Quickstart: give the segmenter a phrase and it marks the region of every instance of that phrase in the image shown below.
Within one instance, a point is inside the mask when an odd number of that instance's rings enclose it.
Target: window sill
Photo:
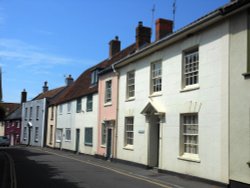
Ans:
[[[56,143],[61,143],[61,140],[56,140]]]
[[[86,110],[86,112],[92,112],[94,110]]]
[[[127,145],[123,147],[123,149],[128,150],[134,151],[132,150],[134,150],[133,145]]]
[[[152,93],[149,97],[149,98],[154,97],[162,96],[162,93],[160,92],[156,92]]]
[[[127,98],[125,101],[125,102],[134,101],[135,99],[135,97],[129,97],[131,98]]]
[[[245,79],[250,79],[250,72],[245,72],[247,73],[243,73],[242,76],[244,76]]]
[[[181,156],[178,156],[178,159],[182,160],[187,161],[193,162],[200,163],[201,161],[198,155],[196,154],[192,154],[186,153]]]
[[[105,103],[104,106],[104,107],[111,106],[112,106],[112,102],[107,102],[109,103]]]
[[[85,143],[85,147],[86,146],[92,147],[94,145],[90,143]]]
[[[194,84],[194,85],[187,86],[180,90],[180,92],[186,92],[194,90],[196,90],[200,89],[200,86],[198,84]]]
[[[103,148],[106,148],[106,145],[102,145],[99,147]]]
[[[71,140],[65,140],[65,142],[71,142]]]

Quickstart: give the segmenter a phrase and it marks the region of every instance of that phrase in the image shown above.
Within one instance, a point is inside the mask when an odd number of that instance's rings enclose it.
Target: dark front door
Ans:
[[[77,154],[79,152],[79,148],[80,134],[80,129],[76,129],[76,147],[75,150]]]
[[[112,150],[112,129],[108,129],[107,136],[107,159],[110,159],[111,158]]]

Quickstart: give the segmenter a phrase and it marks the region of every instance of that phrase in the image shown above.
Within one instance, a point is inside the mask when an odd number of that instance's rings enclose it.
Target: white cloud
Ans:
[[[16,63],[18,68],[23,68],[27,67],[32,69],[41,70],[48,69],[52,68],[56,66],[63,65],[67,66],[73,63],[77,64],[81,62],[80,60],[65,57],[52,54],[46,52],[42,49],[19,40],[9,39],[0,39],[0,50],[1,64],[4,64],[4,62],[12,63]]]

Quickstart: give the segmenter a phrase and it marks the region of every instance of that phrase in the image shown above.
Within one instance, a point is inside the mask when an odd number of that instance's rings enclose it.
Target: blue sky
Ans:
[[[122,49],[131,44],[135,41],[135,29],[139,21],[143,21],[143,25],[152,27],[152,10],[154,4],[155,6],[154,20],[160,17],[169,19],[173,19],[172,10],[173,0],[76,0],[0,0],[0,64],[2,71],[3,98],[4,102],[20,102],[20,93],[24,88],[28,93],[28,101],[41,92],[44,81],[48,81],[49,89],[64,86],[65,75],[71,74],[75,79],[86,69],[108,57],[108,42],[117,35],[121,41]],[[215,9],[229,2],[228,0],[176,0],[176,7],[175,30],[184,26]],[[152,36],[152,42],[154,39],[154,32]]]

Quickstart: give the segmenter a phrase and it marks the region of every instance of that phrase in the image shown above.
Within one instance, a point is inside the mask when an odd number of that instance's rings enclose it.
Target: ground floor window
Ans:
[[[62,140],[62,129],[57,129],[56,132],[56,142],[61,142]]]
[[[65,137],[66,141],[70,141],[71,139],[71,129],[70,128],[66,128],[65,131]]]
[[[37,143],[38,142],[39,130],[39,128],[37,127],[35,127],[35,135],[34,139]]]
[[[101,144],[105,146],[106,144],[106,134],[107,136],[106,127],[106,122],[104,123],[102,123],[102,143]]]
[[[125,146],[129,145],[133,145],[134,133],[134,117],[125,117]]]
[[[84,138],[84,144],[90,146],[94,145],[93,144],[93,128],[89,127],[87,128],[85,128],[85,138],[84,136],[85,140]]]
[[[23,140],[26,140],[27,138],[27,127],[24,127],[23,138]]]
[[[50,125],[50,136],[49,143],[52,144],[53,138],[53,125]]]
[[[182,154],[188,153],[189,154],[198,154],[198,114],[182,114],[181,117],[181,148]]]

